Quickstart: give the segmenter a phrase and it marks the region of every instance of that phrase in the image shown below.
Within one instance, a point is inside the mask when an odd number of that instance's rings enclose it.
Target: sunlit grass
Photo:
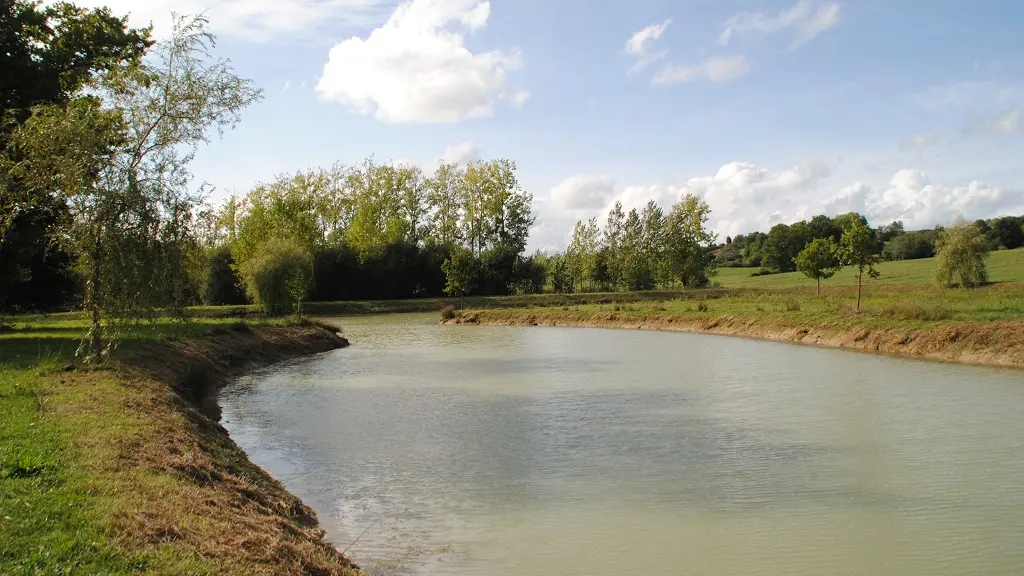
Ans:
[[[726,288],[754,288],[769,289],[813,286],[815,282],[798,272],[754,277],[750,276],[758,269],[742,268],[721,268],[714,280]],[[934,285],[934,259],[915,260],[879,263],[878,269],[881,273],[881,278],[870,281],[877,285]],[[1024,283],[1024,248],[1007,251],[991,252],[988,262],[989,280],[996,283]],[[847,286],[856,281],[851,268],[840,271],[834,278],[822,282],[823,287],[838,287]]]

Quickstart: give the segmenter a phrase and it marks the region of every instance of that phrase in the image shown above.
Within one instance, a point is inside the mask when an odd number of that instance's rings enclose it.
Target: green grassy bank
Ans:
[[[730,288],[774,289],[813,286],[814,282],[798,272],[751,277],[758,270],[747,268],[721,268],[714,280],[723,287]],[[870,281],[875,285],[928,285],[934,282],[935,258],[888,262],[880,263],[877,267],[881,274],[879,279]],[[995,283],[1024,283],[1024,249],[991,252],[988,262],[989,280]],[[828,288],[845,286],[851,284],[851,270],[840,271],[834,278],[822,282],[823,287]]]
[[[734,298],[749,300],[781,292],[801,296],[814,293],[814,281],[799,273],[791,273],[751,277],[758,270],[727,268],[720,270],[714,279],[715,287],[696,290],[665,290],[641,292],[612,292],[565,294],[547,294],[454,298],[428,298],[418,299],[340,302],[309,302],[304,304],[305,313],[318,316],[337,316],[394,313],[435,312],[446,306],[482,309],[518,308],[647,303],[656,303],[665,301]],[[934,258],[910,261],[886,262],[879,265],[880,279],[866,281],[866,291],[886,293],[908,289],[930,291],[933,284]],[[993,252],[989,261],[990,281],[1000,284],[1024,283],[1024,249]],[[201,306],[190,309],[194,316],[208,318],[257,317],[261,313],[256,306]],[[826,293],[846,293],[857,283],[852,269],[846,268],[822,284]]]
[[[357,570],[322,538],[314,514],[247,458],[216,422],[209,401],[216,388],[247,367],[337,347],[344,343],[325,328],[281,322],[244,323],[207,319],[186,324],[161,322],[128,331],[114,358],[100,369],[71,366],[72,355],[84,331],[84,323],[67,318],[19,325],[0,334],[0,574],[358,574]]]
[[[996,284],[973,290],[945,290],[923,285],[882,284],[866,288],[861,313],[855,313],[856,289],[849,287],[831,288],[818,297],[810,287],[749,290],[709,293],[704,300],[679,299],[631,304],[586,304],[575,306],[466,310],[450,322],[456,324],[536,325],[627,328],[695,332],[751,337],[967,363],[1024,368],[1024,284]]]

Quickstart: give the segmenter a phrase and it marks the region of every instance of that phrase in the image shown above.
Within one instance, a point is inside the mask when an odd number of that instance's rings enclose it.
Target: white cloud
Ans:
[[[615,183],[610,177],[602,175],[578,175],[569,178],[551,190],[550,197],[553,206],[565,210],[592,210],[605,208],[614,194]]]
[[[652,85],[669,85],[689,82],[697,79],[702,75],[703,71],[702,66],[668,65],[652,77]]]
[[[965,134],[998,136],[1010,134],[1017,132],[1024,123],[1024,108],[1017,108],[1002,112],[993,116],[976,118],[968,122],[964,129]]]
[[[668,65],[652,77],[652,85],[667,85],[683,83],[693,81],[703,77],[714,83],[728,83],[744,76],[751,72],[752,66],[749,60],[743,56],[732,56],[728,57],[717,57],[711,58],[696,66],[676,65]]]
[[[616,201],[622,202],[624,210],[641,209],[651,199],[667,210],[685,194],[697,194],[711,206],[710,227],[720,238],[769,229],[779,223],[789,224],[821,214],[836,215],[853,211],[864,214],[874,226],[902,219],[907,229],[921,229],[951,222],[960,214],[971,220],[996,216],[1024,213],[1024,190],[1002,188],[981,182],[972,182],[963,186],[945,186],[932,183],[924,173],[916,170],[898,170],[885,185],[875,186],[858,181],[842,186],[827,167],[815,161],[805,161],[786,169],[775,170],[749,163],[731,162],[721,166],[714,175],[695,177],[680,183],[628,186],[618,190],[609,176],[576,176],[565,181],[536,203],[538,223],[533,232],[533,245],[553,250],[564,249],[575,221],[596,216],[601,224]]]
[[[1024,213],[1024,190],[1009,190],[976,181],[965,186],[951,187],[931,183],[923,172],[908,169],[898,171],[884,188],[874,188],[858,181],[824,203],[828,213],[840,213],[855,210],[865,214],[871,222],[878,224],[902,219],[907,229],[928,228],[953,221],[959,214],[970,220],[1003,215]]]
[[[754,33],[764,35],[782,32],[787,32],[793,35],[793,48],[812,40],[822,33],[839,24],[840,4],[835,2],[822,2],[818,0],[800,0],[793,7],[779,12],[773,15],[763,12],[744,12],[733,16],[724,23],[719,39],[720,44],[726,45],[736,36]]]
[[[385,24],[371,32],[367,38],[353,37],[333,46],[316,89],[322,99],[344,103],[361,114],[371,114],[386,123],[453,123],[469,118],[492,116],[497,101],[504,100],[515,106],[524,103],[529,94],[510,85],[509,74],[522,66],[521,54],[516,50],[473,53],[466,47],[463,32],[480,30],[486,25],[490,12],[490,3],[478,0],[411,0],[399,6]]]
[[[626,53],[636,58],[630,69],[631,73],[640,72],[654,62],[664,59],[668,54],[668,50],[652,51],[653,45],[662,37],[672,20],[666,20],[659,24],[652,24],[637,32],[627,41],[625,49]]]
[[[441,161],[451,163],[456,163],[462,165],[479,160],[481,157],[481,151],[479,147],[472,142],[469,141],[450,146],[442,153]]]
[[[75,4],[82,7],[108,7],[117,15],[130,14],[129,22],[132,26],[143,27],[153,23],[156,38],[166,37],[171,29],[171,13],[190,14],[206,13],[212,30],[216,33],[259,42],[274,41],[288,36],[307,38],[313,34],[325,35],[344,26],[364,26],[381,16],[382,0],[76,0]]]
[[[941,135],[936,132],[925,132],[913,136],[903,141],[900,145],[901,151],[906,152],[918,151],[936,144],[940,141]]]
[[[652,24],[635,33],[627,42],[626,47],[626,52],[633,55],[641,55],[647,53],[650,45],[660,38],[664,33],[672,20],[668,19],[659,24]]]
[[[292,86],[292,84],[290,80],[286,80],[283,87],[281,92],[288,92]]]

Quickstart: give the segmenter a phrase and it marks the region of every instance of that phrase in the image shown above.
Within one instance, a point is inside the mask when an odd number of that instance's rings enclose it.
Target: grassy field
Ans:
[[[666,317],[705,319],[727,316],[756,319],[794,326],[829,324],[840,328],[865,327],[918,329],[939,323],[981,323],[1024,320],[1024,284],[1002,284],[971,290],[940,290],[936,288],[882,285],[865,289],[861,314],[854,314],[856,290],[849,287],[833,288],[830,293],[817,297],[812,289],[780,288],[773,290],[708,293],[705,299],[682,298],[627,304],[585,304],[574,306],[527,308],[527,312],[568,311],[597,315],[613,312],[639,319]],[[523,314],[524,308],[491,310],[492,314],[506,313],[510,315]]]
[[[233,320],[207,319],[187,323],[163,322],[141,326],[126,332],[114,361],[99,369],[66,369],[85,330],[85,321],[66,318],[51,319],[20,318],[17,327],[0,332],[0,574],[269,574],[278,571],[267,568],[261,555],[278,554],[287,562],[288,548],[245,526],[257,512],[239,493],[243,489],[283,503],[291,496],[264,477],[226,437],[207,430],[195,410],[187,408],[169,385],[125,370],[118,360],[154,345],[188,344],[190,338],[257,337],[264,329],[287,330],[284,320],[245,325]],[[182,363],[168,348],[159,355],[162,361]],[[279,519],[262,514],[255,521],[266,526]],[[323,551],[290,551],[294,555],[323,556]],[[236,562],[239,555],[254,555],[252,563]],[[206,478],[200,486],[189,476],[198,474]],[[229,530],[220,514],[231,514]],[[304,528],[297,525],[287,529],[298,535]]]
[[[714,280],[725,288],[744,288],[771,289],[814,286],[814,281],[799,272],[754,277],[750,277],[757,269],[741,268],[721,268]],[[877,285],[921,285],[934,283],[935,259],[922,259],[909,261],[883,262],[877,267],[881,274],[880,278],[868,282]],[[1024,248],[1008,251],[992,252],[988,264],[990,281],[1000,283],[1024,283]],[[856,282],[856,277],[851,269],[843,269],[831,279],[822,282],[823,287],[847,286]]]

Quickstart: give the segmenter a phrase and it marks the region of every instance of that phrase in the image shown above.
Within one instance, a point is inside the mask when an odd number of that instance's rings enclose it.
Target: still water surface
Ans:
[[[338,319],[353,347],[256,372],[225,391],[221,399],[227,429],[250,456],[316,510],[330,538],[353,557],[372,573],[471,575],[611,575],[615,574],[784,575],[826,574],[901,575],[1024,574],[1024,379],[1019,372],[938,364],[739,339],[698,335],[588,329],[438,326],[434,314]]]

